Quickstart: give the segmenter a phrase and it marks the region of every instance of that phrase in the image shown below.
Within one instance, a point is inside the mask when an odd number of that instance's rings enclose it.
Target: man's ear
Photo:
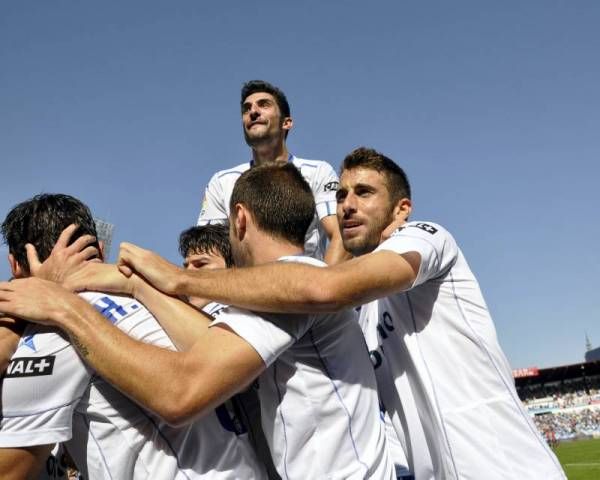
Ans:
[[[412,203],[410,199],[405,197],[399,200],[395,206],[393,211],[394,223],[402,224],[407,221],[412,211]]]
[[[293,125],[293,121],[292,117],[284,117],[282,123],[282,128],[283,130],[288,132],[292,129]]]
[[[243,240],[246,234],[248,217],[248,212],[243,205],[238,203],[234,206],[235,212],[232,219],[232,223],[235,237],[239,241]]]
[[[23,278],[25,275],[23,270],[13,255],[9,253],[8,257],[8,261],[11,269],[11,273],[14,279],[15,278]]]

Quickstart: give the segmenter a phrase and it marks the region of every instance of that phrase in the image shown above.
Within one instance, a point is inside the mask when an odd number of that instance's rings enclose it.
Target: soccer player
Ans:
[[[4,376],[1,395],[0,446],[0,479],[31,478],[42,466],[54,443],[66,442],[67,448],[86,479],[110,479],[157,478],[164,479],[208,479],[267,478],[245,434],[231,418],[226,408],[221,405],[201,420],[182,428],[172,428],[142,409],[107,383],[84,364],[66,338],[55,329],[28,324]],[[25,251],[25,243],[33,243],[42,258],[47,258],[55,243],[64,248],[73,229],[61,234],[65,227],[72,223],[80,225],[74,237],[93,239],[96,233],[91,213],[80,201],[67,195],[39,195],[14,207],[2,225],[2,231],[9,247],[9,259],[14,277],[23,278],[29,276],[30,268]],[[87,291],[80,300],[104,318],[138,339],[166,349],[174,346],[151,314],[134,298]],[[182,310],[174,309],[170,313],[181,316],[183,312],[197,313],[193,308],[171,298]],[[100,247],[96,244],[87,248],[97,252]]]
[[[221,224],[208,224],[201,226],[193,226],[183,231],[179,237],[179,252],[183,259],[183,268],[190,270],[229,268],[233,267],[233,259],[229,237],[229,229],[227,225]],[[224,405],[231,405],[233,411],[238,412],[249,432],[250,439],[259,459],[265,465],[269,479],[280,479],[274,466],[262,428],[260,406],[254,382],[252,386],[228,400]],[[192,297],[187,300],[197,308],[209,313],[221,310],[224,306],[200,297]]]
[[[402,436],[403,400],[413,398],[427,447],[424,463],[409,418],[406,430],[409,451],[416,478],[428,478],[428,459],[432,462],[434,479],[487,479],[565,479],[564,474],[556,458],[538,433],[517,396],[509,365],[498,342],[494,326],[477,281],[452,235],[439,224],[408,220],[412,209],[410,186],[402,169],[387,157],[371,149],[360,148],[349,154],[343,162],[337,199],[337,215],[345,248],[358,258],[324,269],[302,264],[271,264],[218,272],[184,272],[151,252],[128,244],[122,245],[119,262],[125,272],[132,268],[166,293],[194,295],[200,293],[221,302],[261,311],[329,312],[353,305],[368,304],[361,319],[367,330],[377,334],[379,347],[371,353],[379,364],[378,382],[383,403]]]
[[[252,151],[252,159],[235,167],[217,172],[211,179],[206,189],[198,221],[199,225],[227,222],[230,214],[229,202],[235,182],[243,172],[253,167],[267,163],[294,163],[310,186],[315,198],[316,212],[305,239],[305,255],[325,260],[329,264],[337,263],[349,257],[342,244],[335,217],[335,194],[338,184],[337,174],[327,162],[303,159],[290,154],[286,145],[286,138],[293,125],[290,109],[286,96],[280,89],[265,81],[253,80],[243,85],[241,93],[241,103],[242,125],[246,142]],[[328,238],[329,246],[325,249]]]
[[[179,237],[179,252],[183,259],[183,268],[191,270],[229,268],[233,266],[233,261],[229,239],[228,227],[223,224],[206,225],[190,227],[182,232]],[[198,309],[204,309],[210,302],[210,300],[198,297],[192,297],[187,300]]]
[[[55,283],[33,278],[0,285],[0,310],[36,321],[59,325],[69,333],[83,358],[108,380],[137,401],[171,422],[182,422],[204,414],[258,377],[263,426],[276,467],[282,478],[356,478],[391,479],[394,475],[380,418],[375,377],[360,328],[351,309],[334,314],[265,316],[260,317],[250,312],[228,307],[217,312],[216,322],[184,352],[169,352],[138,342],[124,335],[87,304]],[[242,174],[236,183],[231,199],[230,236],[236,267],[276,262],[310,264],[317,270],[325,265],[320,261],[302,256],[305,233],[313,218],[315,205],[311,190],[299,171],[292,164],[257,166]],[[117,289],[128,288],[122,282]]]

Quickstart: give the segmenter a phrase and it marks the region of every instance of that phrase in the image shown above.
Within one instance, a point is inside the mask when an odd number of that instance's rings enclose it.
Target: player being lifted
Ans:
[[[122,245],[119,261],[124,271],[134,270],[168,294],[202,295],[223,302],[255,310],[275,312],[329,312],[354,305],[367,304],[362,321],[378,338],[380,349],[372,354],[380,360],[378,378],[382,399],[401,436],[402,401],[413,397],[428,451],[421,457],[410,426],[406,432],[415,478],[460,479],[474,478],[565,479],[563,471],[524,410],[516,393],[509,365],[499,345],[493,323],[477,282],[454,238],[441,226],[431,222],[408,221],[412,206],[409,183],[404,173],[392,160],[371,149],[360,148],[349,154],[343,162],[337,200],[338,221],[345,248],[359,258],[324,269],[309,265],[276,263],[219,272],[185,272],[149,251],[127,244]],[[4,283],[0,311],[7,301],[12,313],[24,312],[31,296],[25,287],[16,288]]]
[[[243,85],[241,92],[241,106],[242,124],[245,140],[252,151],[252,159],[235,167],[217,172],[211,179],[206,189],[201,211],[198,220],[199,225],[227,222],[230,216],[229,201],[236,181],[243,172],[255,166],[271,163],[293,163],[300,171],[312,190],[316,205],[316,212],[305,237],[305,255],[325,260],[329,264],[337,263],[349,257],[344,251],[335,217],[335,194],[338,184],[337,174],[327,162],[303,159],[289,153],[286,143],[286,139],[293,125],[289,104],[285,95],[280,89],[265,81],[253,80]],[[330,244],[325,248],[328,239]]]
[[[184,352],[170,352],[132,340],[114,327],[86,303],[55,283],[33,278],[0,284],[0,310],[36,321],[60,326],[69,333],[83,358],[108,380],[135,400],[169,421],[179,423],[202,415],[258,378],[263,427],[277,469],[282,478],[355,478],[392,479],[394,475],[380,416],[375,377],[360,328],[351,309],[334,314],[266,315],[262,318],[252,313],[234,308],[225,308],[217,312],[216,321]],[[306,232],[314,216],[314,198],[309,186],[295,167],[288,163],[281,165],[264,165],[247,170],[237,181],[231,198],[230,236],[235,265],[241,267],[275,262],[309,264],[318,270],[325,265],[317,260],[301,256]],[[107,282],[99,287],[130,291],[133,285],[113,267],[104,265]],[[88,270],[98,273],[103,266],[87,265]],[[193,296],[202,297],[197,291]]]

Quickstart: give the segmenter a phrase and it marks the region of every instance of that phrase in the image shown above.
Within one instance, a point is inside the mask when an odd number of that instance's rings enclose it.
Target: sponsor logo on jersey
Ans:
[[[24,357],[14,358],[9,365],[6,371],[5,377],[8,378],[23,377],[46,376],[52,374],[55,360],[55,355],[40,357]]]
[[[337,191],[339,186],[339,182],[337,181],[331,181],[333,182],[329,182],[324,185],[324,190],[325,192],[332,191]]]
[[[379,368],[383,362],[383,347],[380,347],[380,351],[379,349],[369,351],[369,355],[372,365],[375,370]]]
[[[434,234],[438,231],[435,227],[429,224],[425,223],[417,223],[413,225],[409,225],[410,227],[414,227],[422,229],[424,231],[433,235]]]

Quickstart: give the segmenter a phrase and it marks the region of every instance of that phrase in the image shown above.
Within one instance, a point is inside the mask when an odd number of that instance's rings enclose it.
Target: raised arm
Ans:
[[[122,244],[118,266],[129,273],[132,268],[157,288],[172,295],[202,296],[223,303],[259,311],[296,313],[336,311],[349,306],[356,306],[410,287],[417,275],[421,256],[413,252],[400,255],[389,251],[374,252],[334,266],[322,268],[298,263],[276,262],[249,268],[241,268],[208,272],[202,271],[185,271],[163,259],[154,253],[131,244]]]
[[[202,415],[214,408],[231,396],[244,388],[262,372],[265,367],[261,357],[249,344],[226,327],[215,326],[199,337],[192,348],[185,352],[174,352],[133,340],[109,322],[87,302],[55,283],[35,278],[31,278],[7,283],[0,283],[0,310],[35,322],[57,326],[67,332],[73,344],[84,360],[104,378],[143,406],[154,412],[171,424],[178,424]]]

